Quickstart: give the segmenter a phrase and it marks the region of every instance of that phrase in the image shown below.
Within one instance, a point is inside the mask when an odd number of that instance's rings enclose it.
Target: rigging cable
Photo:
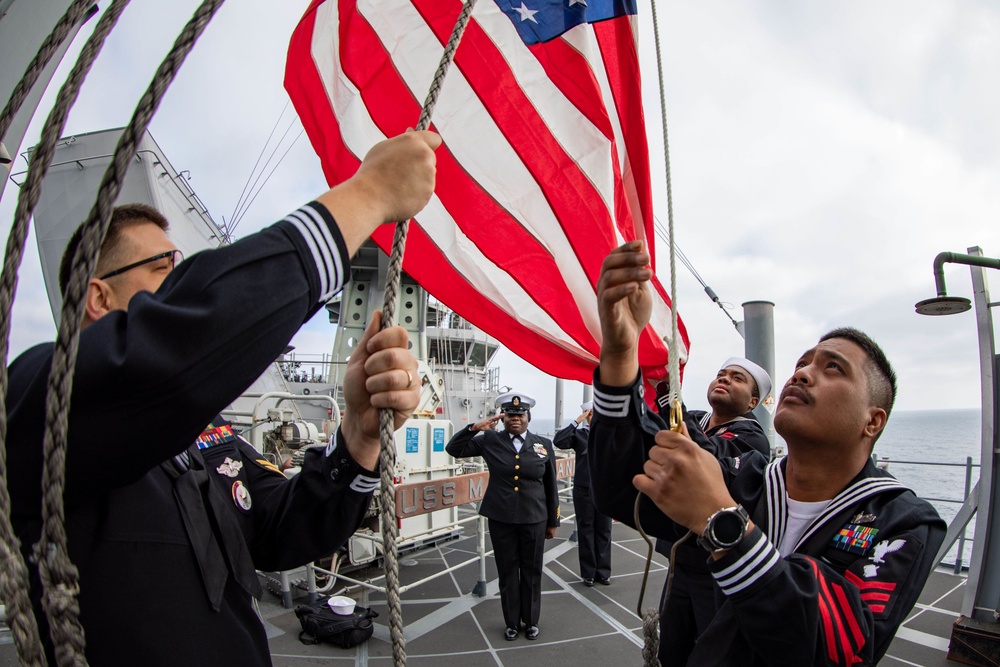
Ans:
[[[229,232],[231,234],[247,212],[250,206],[262,190],[273,174],[302,134],[305,131],[301,129],[299,133],[275,164],[262,183],[260,181],[265,169],[269,166],[276,153],[296,122],[297,118],[293,117],[268,157],[250,188],[253,193],[252,197],[248,194],[249,200],[244,198],[242,204],[238,205],[237,210],[234,214]]]
[[[275,164],[264,180],[250,199],[246,204],[243,210],[235,221],[231,220],[232,226],[229,232],[231,233],[243,218],[248,211],[250,207],[262,191],[272,176],[304,133],[303,127],[295,138]]]
[[[231,222],[235,219],[250,186],[250,181],[256,171],[265,152],[276,130],[291,101],[287,100],[272,129],[260,152],[235,206],[230,218]]]
[[[713,302],[717,304],[722,311],[727,317],[735,328],[739,329],[738,322],[734,319],[718,296],[714,291],[704,280],[687,257],[683,252],[680,247],[674,244],[673,248],[678,258],[701,285],[706,293]],[[664,227],[663,223],[654,215],[654,226],[657,236],[665,243],[670,244],[670,238],[669,233]]]

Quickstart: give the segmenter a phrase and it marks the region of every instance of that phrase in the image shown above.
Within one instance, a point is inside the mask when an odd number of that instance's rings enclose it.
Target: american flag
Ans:
[[[601,338],[595,291],[601,264],[608,251],[628,240],[645,237],[652,252],[654,235],[647,149],[639,79],[635,0],[479,0],[444,83],[431,121],[445,143],[438,150],[437,188],[430,202],[411,224],[402,268],[442,302],[533,365],[554,376],[589,383],[598,358]],[[285,85],[332,185],[352,176],[371,145],[415,126],[441,54],[463,5],[459,0],[313,0],[293,34],[288,51]],[[671,301],[655,278],[653,316],[640,341],[640,361],[647,381],[665,377]],[[374,238],[384,251],[390,249],[392,230],[386,225]],[[687,359],[688,338],[681,324],[681,362]]]

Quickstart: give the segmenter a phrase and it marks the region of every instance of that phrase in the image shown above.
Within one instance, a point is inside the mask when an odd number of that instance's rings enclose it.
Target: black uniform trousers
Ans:
[[[578,553],[581,579],[609,579],[611,574],[612,518],[597,512],[590,487],[576,484],[573,489],[573,496],[578,547]]]
[[[708,627],[723,599],[716,599],[716,588],[707,561],[708,555],[692,538],[678,547],[670,599],[665,601],[666,585],[664,587],[660,605],[660,638],[658,656],[662,667],[682,667],[687,665],[697,639]],[[685,411],[685,423],[698,444],[719,457],[737,457],[746,452],[756,451],[769,458],[770,444],[761,426],[751,415],[732,420],[704,432],[711,414],[703,411]],[[657,539],[656,544],[657,552],[669,557],[673,542]]]
[[[669,601],[665,600],[666,585],[663,589],[660,601],[660,636],[658,656],[661,667],[686,667],[697,638],[710,624],[717,611],[714,580],[708,568],[685,568],[685,563],[677,562],[673,565],[677,570],[674,577]],[[697,547],[703,558],[707,557],[704,551]],[[689,548],[686,543],[677,549]]]
[[[519,629],[521,621],[527,626],[538,624],[541,602],[541,581],[546,525],[546,521],[527,524],[514,524],[488,519],[488,524],[498,571],[501,605],[506,626]]]

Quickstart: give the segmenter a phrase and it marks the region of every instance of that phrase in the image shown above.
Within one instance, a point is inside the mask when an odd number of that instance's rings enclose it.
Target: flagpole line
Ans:
[[[652,15],[660,99],[668,214],[668,243],[670,264],[671,336],[668,342],[668,357],[669,403],[671,407],[671,429],[680,431],[682,422],[682,410],[679,355],[679,339],[677,307],[676,264],[677,250],[675,240],[667,118],[660,35],[656,6],[656,0],[650,0]],[[639,612],[643,620],[644,647],[642,653],[645,667],[659,667],[658,652],[659,643],[658,628],[660,609],[651,607],[643,612],[640,607],[645,586],[645,580],[640,595]],[[636,527],[646,540],[650,548],[647,558],[647,571],[652,558],[653,544],[642,529],[639,520],[639,504],[641,495],[636,497],[635,514]],[[674,569],[673,554],[672,550],[669,566],[671,573]],[[680,542],[691,536],[690,530]]]
[[[382,409],[379,414],[380,422],[381,527],[382,531],[384,568],[386,575],[386,600],[389,613],[390,629],[394,666],[400,667],[406,664],[406,656],[399,588],[398,557],[398,527],[395,503],[394,473],[396,456],[394,438],[394,412],[390,409]],[[455,52],[467,25],[476,0],[467,0],[460,13],[443,53],[426,98],[416,127],[418,131],[427,130],[445,76],[453,60]],[[401,271],[409,220],[397,222],[394,234],[387,274],[381,322],[382,330],[395,324],[401,278]]]

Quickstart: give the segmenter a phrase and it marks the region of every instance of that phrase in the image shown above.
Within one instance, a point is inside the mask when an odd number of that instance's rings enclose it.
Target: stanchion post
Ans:
[[[316,602],[318,598],[318,593],[316,583],[315,570],[312,561],[305,566],[305,570],[308,596],[310,603]]]
[[[472,594],[482,598],[486,597],[487,592],[486,577],[486,546],[485,542],[486,520],[484,516],[479,516],[477,523],[477,552],[479,556],[479,578],[472,592]]]

